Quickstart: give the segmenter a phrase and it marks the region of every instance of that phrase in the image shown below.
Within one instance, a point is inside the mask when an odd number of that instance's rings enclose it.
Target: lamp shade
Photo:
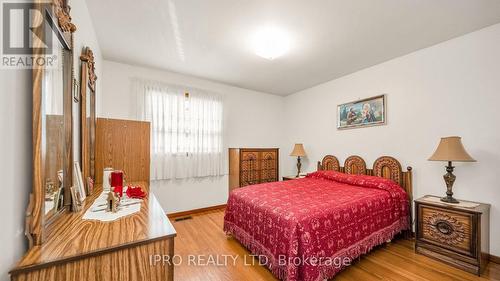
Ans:
[[[300,144],[295,144],[294,148],[290,155],[291,156],[301,157],[305,157],[306,155],[306,153],[304,149],[303,144],[299,143]]]
[[[476,160],[471,157],[467,152],[464,147],[461,141],[461,137],[455,136],[450,137],[446,137],[442,138],[436,150],[432,156],[427,160],[434,161],[444,161],[465,162],[475,162]]]

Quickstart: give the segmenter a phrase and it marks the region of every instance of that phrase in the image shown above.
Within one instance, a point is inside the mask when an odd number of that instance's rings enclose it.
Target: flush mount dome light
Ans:
[[[283,55],[289,50],[290,46],[290,40],[288,34],[282,30],[274,26],[270,26],[259,29],[255,34],[253,40],[253,44],[255,52],[258,56],[271,60]]]

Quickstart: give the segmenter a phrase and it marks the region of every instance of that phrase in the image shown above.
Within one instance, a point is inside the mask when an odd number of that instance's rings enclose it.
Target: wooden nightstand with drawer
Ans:
[[[472,273],[479,275],[488,262],[489,252],[489,213],[490,205],[486,204],[467,201],[462,201],[458,204],[453,204],[441,202],[438,197],[427,195],[415,201],[416,229],[416,238],[415,251],[419,253],[439,260]]]

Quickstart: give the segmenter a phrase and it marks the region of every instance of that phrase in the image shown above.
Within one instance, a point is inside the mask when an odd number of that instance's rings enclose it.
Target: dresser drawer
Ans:
[[[420,206],[421,222],[421,226],[419,235],[423,240],[452,250],[475,258],[476,252],[473,246],[472,236],[473,230],[473,219],[472,215],[450,211],[443,209],[427,206]]]

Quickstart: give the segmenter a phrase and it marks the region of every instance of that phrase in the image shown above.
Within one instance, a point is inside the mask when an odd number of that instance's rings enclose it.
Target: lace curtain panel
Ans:
[[[147,81],[134,80],[134,86],[138,97],[139,119],[151,122],[151,180],[161,180],[191,178],[223,175],[223,103],[220,96],[206,91],[179,86],[173,86]]]

